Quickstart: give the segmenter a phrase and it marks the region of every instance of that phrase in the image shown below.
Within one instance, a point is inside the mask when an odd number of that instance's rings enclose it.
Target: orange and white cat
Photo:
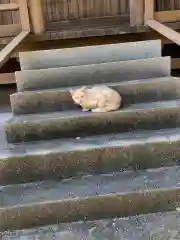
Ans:
[[[122,99],[119,93],[107,86],[103,85],[100,85],[96,86],[90,86],[92,87],[84,86],[74,90],[70,90],[71,95],[73,100],[76,104],[81,106],[83,111],[87,111],[91,110],[93,112],[105,112],[114,111],[119,109],[121,105]]]

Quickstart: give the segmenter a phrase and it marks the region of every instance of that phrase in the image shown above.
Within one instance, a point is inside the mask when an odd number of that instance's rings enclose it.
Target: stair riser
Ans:
[[[123,169],[137,169],[158,168],[162,166],[166,167],[175,165],[180,158],[180,141],[170,141],[167,139],[166,141],[162,140],[149,142],[144,141],[140,143],[127,145],[119,144],[119,146],[112,145],[112,146],[107,145],[102,147],[101,146],[89,149],[85,147],[75,151],[59,152],[53,152],[38,154],[32,154],[27,151],[25,156],[15,156],[0,160],[0,185],[22,183],[36,181],[67,178],[77,176],[80,174],[102,174],[120,171]]]
[[[135,83],[110,84],[107,85],[119,92],[122,97],[123,101],[123,105],[133,104],[134,103],[149,102],[165,100],[172,100],[180,98],[180,81],[176,79],[170,78],[167,80],[163,80],[159,79],[151,80],[144,82],[139,81]],[[11,102],[12,110],[14,115],[36,113],[61,111],[65,110],[76,109],[79,107],[75,105],[70,94],[68,90],[60,91],[56,91],[42,92],[34,92],[16,93],[11,95]]]
[[[91,221],[86,221],[67,223],[62,223],[51,225],[47,225],[42,228],[22,229],[24,230],[7,231],[2,233],[2,239],[5,240],[14,238],[13,240],[27,239],[36,240],[34,239],[43,240],[55,239],[68,240],[77,240],[81,239],[85,240],[104,240],[102,239],[121,240],[125,239],[128,240],[145,240],[156,239],[160,240],[173,238],[178,240],[179,234],[179,225],[176,223],[180,221],[179,213],[176,211],[170,211],[172,212],[156,213],[141,215],[139,215],[127,218],[104,219]],[[153,229],[152,231],[149,229]]]
[[[171,72],[171,61],[170,57],[161,57],[157,58],[143,59],[138,60],[118,62],[105,63],[92,65],[85,65],[70,67],[56,68],[27,71],[22,71],[16,72],[16,79],[17,83],[18,91],[32,90],[57,88],[77,86],[83,85],[98,84],[114,82],[121,82],[127,80],[131,80],[153,78],[163,77],[170,76]]]
[[[165,189],[149,190],[148,192],[144,192],[140,191],[136,193],[118,194],[92,197],[78,199],[52,202],[47,202],[35,203],[31,205],[19,205],[13,207],[1,208],[0,215],[0,231],[3,231],[13,229],[17,229],[30,228],[36,226],[40,226],[54,224],[58,222],[70,222],[82,220],[94,220],[106,218],[124,217],[133,215],[150,213],[157,212],[162,212],[175,210],[177,205],[180,201],[180,191],[177,187],[177,189]]]
[[[133,130],[142,129],[152,130],[155,129],[167,128],[180,127],[180,107],[173,107],[165,108],[161,108],[151,109],[146,109],[126,111],[121,111],[105,113],[98,114],[88,113],[85,116],[81,115],[76,116],[67,118],[66,117],[50,119],[42,119],[31,121],[25,121],[14,123],[10,121],[9,123],[5,124],[5,130],[7,137],[8,142],[12,143],[24,141],[45,140],[54,138],[73,137],[80,137],[90,135],[110,133],[124,132],[128,132]]]
[[[139,59],[155,57],[161,57],[161,40],[156,40],[154,41],[149,41],[135,42],[115,44],[110,44],[104,45],[72,48],[62,49],[49,50],[28,52],[24,52],[20,53],[20,64],[22,70],[35,69],[40,69],[60,67],[74,66],[86,64],[91,64],[105,62],[121,61],[125,61],[133,59]]]
[[[0,155],[0,232],[9,230],[30,228],[66,222],[106,219],[131,216],[150,213],[174,211],[179,207],[180,199],[180,189],[179,185],[180,171],[180,150],[180,87],[179,80],[171,77],[171,57],[161,57],[161,41],[147,41],[134,43],[117,44],[66,49],[26,52],[20,54],[20,64],[23,72],[16,72],[17,85],[19,93],[11,95],[11,103],[14,115],[5,125],[5,130],[9,149],[3,149]],[[68,88],[84,85],[101,84],[109,84],[118,83],[111,87],[118,91],[123,99],[122,109],[113,112],[103,113],[82,112],[73,102]],[[169,81],[156,80],[147,81],[143,79],[167,77]],[[22,91],[48,89],[48,91],[24,92]],[[139,80],[130,84],[129,80]],[[39,142],[35,140],[48,140]],[[145,169],[140,171],[134,171],[138,169]],[[12,143],[21,143],[16,145]]]

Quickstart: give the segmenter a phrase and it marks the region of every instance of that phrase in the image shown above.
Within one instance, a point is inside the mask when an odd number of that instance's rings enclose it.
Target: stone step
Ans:
[[[36,239],[51,240],[49,239],[57,240],[61,239],[62,240],[120,240],[124,239],[129,240],[145,240],[156,239],[160,240],[171,239],[178,239],[180,230],[180,215],[178,211],[169,212],[148,214],[123,218],[106,219],[81,222],[83,221],[68,223],[61,223],[53,225],[47,225],[41,228],[25,229],[13,231],[7,231],[0,234],[2,240],[17,240],[24,239],[26,240],[31,239],[35,240]],[[69,238],[65,238],[65,236],[69,236]]]
[[[117,111],[104,113],[83,112],[80,110],[73,110],[49,113],[33,114],[14,116],[4,125],[8,143],[12,143],[25,141],[43,140],[55,138],[72,137],[79,137],[96,134],[111,133],[126,132],[141,129],[155,130],[156,129],[167,128],[180,127],[180,99],[173,101],[164,101],[148,103],[144,103],[132,104]]]
[[[161,57],[161,40],[155,40],[153,41],[144,41],[124,43],[111,44],[92,46],[81,47],[61,49],[35,51],[29,52],[21,52],[19,56],[20,56],[20,64],[22,70],[51,68],[71,66],[89,64],[93,64],[105,62],[124,61],[136,59],[148,58],[155,57]]]
[[[141,79],[143,80],[126,81],[119,83],[107,83],[106,85],[114,89],[119,92],[122,97],[124,106],[135,103],[145,102],[149,102],[167,100],[174,100],[180,98],[180,78],[170,77],[163,77],[165,78]],[[29,91],[15,93],[10,96],[12,109],[14,115],[35,113],[46,112],[52,112],[66,110],[77,109],[78,107],[73,101],[71,95],[69,91],[75,87],[69,88],[65,88],[45,90]]]
[[[54,224],[58,222],[70,222],[82,220],[96,220],[106,218],[110,218],[132,216],[138,214],[142,214],[172,211],[179,207],[180,197],[179,179],[180,177],[180,167],[170,167],[168,168],[152,169],[141,171],[128,171],[104,175],[92,175],[68,179],[60,181],[46,181],[17,185],[10,185],[1,187],[0,196],[0,232],[9,229],[21,229],[50,224]]]
[[[164,166],[171,166],[179,164],[180,154],[179,148],[180,144],[180,128],[173,129],[166,129],[151,131],[141,131],[129,133],[113,134],[106,134],[97,136],[85,137],[78,139],[60,139],[48,141],[38,141],[29,143],[13,144],[8,145],[10,150],[1,150],[0,161],[0,185],[21,183],[35,181],[66,178],[74,176],[89,174],[111,173],[116,171],[120,171],[130,169],[139,169],[156,168]]]
[[[115,82],[120,82],[130,80],[135,80],[151,78],[165,77],[171,75],[171,57],[156,57],[158,58],[153,58],[136,60],[116,62],[103,63],[97,64],[76,66],[56,68],[52,69],[52,68],[47,69],[33,70],[19,71],[15,73],[17,83],[18,91],[27,91],[32,90],[47,89],[67,87],[77,86],[89,84],[97,84]]]

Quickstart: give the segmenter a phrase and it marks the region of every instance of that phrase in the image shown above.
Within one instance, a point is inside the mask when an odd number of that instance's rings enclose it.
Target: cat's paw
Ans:
[[[98,108],[94,108],[96,109],[93,109],[90,111],[95,112],[100,112],[102,111]]]
[[[83,112],[85,112],[89,111],[89,109],[82,109]]]

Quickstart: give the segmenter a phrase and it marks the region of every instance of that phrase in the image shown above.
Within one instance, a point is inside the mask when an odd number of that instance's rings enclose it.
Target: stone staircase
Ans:
[[[180,78],[171,77],[171,57],[161,57],[161,40],[75,48],[29,52],[20,53],[20,62],[22,71],[16,72],[18,92],[11,96],[11,101],[13,116],[4,126],[9,147],[0,154],[0,230],[5,239],[5,233],[29,228],[37,234],[36,227],[44,227],[60,223],[65,224],[82,221],[92,227],[92,221],[108,221],[119,218],[118,223],[125,221],[123,217],[129,217],[138,219],[138,215],[150,219],[153,214],[164,214],[173,220],[176,209],[180,206],[180,187],[179,183],[180,171],[178,166],[180,157]],[[116,112],[102,113],[83,112],[72,101],[69,90],[77,86],[104,83],[118,91],[123,98],[123,108]],[[110,238],[105,239],[121,239],[113,230]],[[142,239],[157,239],[147,236]],[[132,233],[128,239],[134,239]]]

